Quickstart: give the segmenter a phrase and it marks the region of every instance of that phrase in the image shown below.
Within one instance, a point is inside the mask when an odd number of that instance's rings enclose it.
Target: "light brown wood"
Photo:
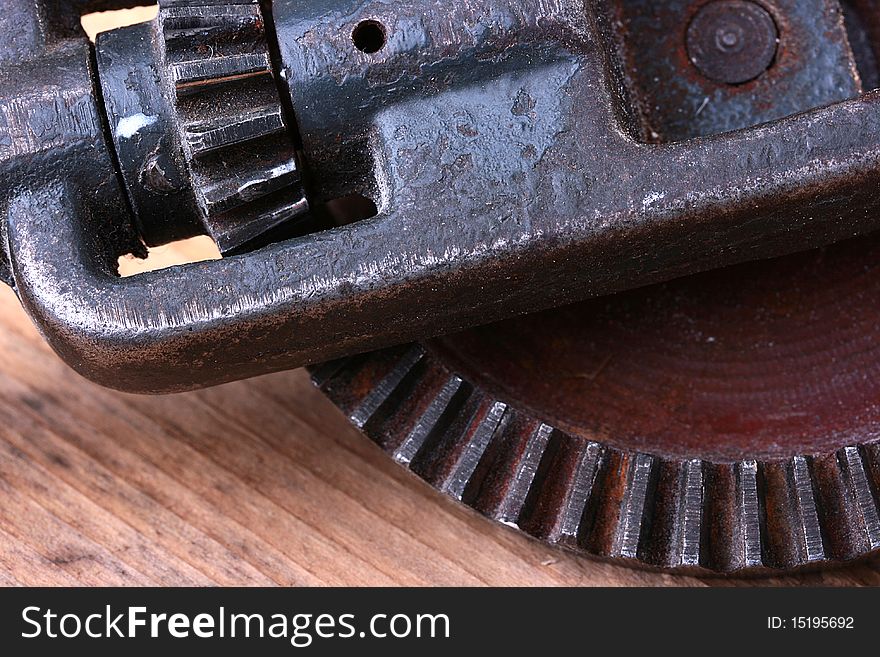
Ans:
[[[0,289],[0,585],[269,585],[655,585],[880,584],[880,563],[784,578],[739,580],[683,577],[627,569],[558,552],[465,510],[402,470],[367,440],[313,387],[304,371],[294,371],[198,392],[162,397],[139,397],[106,390],[82,380],[53,354],[24,314],[10,289]],[[161,250],[150,266],[183,259],[212,256],[203,241]]]

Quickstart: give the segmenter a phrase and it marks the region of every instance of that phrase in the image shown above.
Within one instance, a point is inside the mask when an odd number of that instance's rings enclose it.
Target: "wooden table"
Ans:
[[[0,585],[649,585],[880,584],[880,562],[781,579],[702,579],[630,570],[557,552],[458,506],[398,467],[365,438],[311,385],[304,371],[294,371],[193,393],[161,397],[137,397],[103,389],[84,381],[53,354],[26,317],[11,291],[3,287],[0,297]],[[210,256],[203,242],[160,252],[162,258]]]

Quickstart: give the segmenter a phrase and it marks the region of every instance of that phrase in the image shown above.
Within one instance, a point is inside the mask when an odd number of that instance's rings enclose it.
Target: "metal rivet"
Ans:
[[[756,3],[743,0],[717,0],[702,7],[691,21],[687,31],[687,50],[691,61],[704,76],[714,81],[726,84],[740,84],[756,78],[766,71],[772,64],[776,55],[779,34],[774,20],[766,10]]]

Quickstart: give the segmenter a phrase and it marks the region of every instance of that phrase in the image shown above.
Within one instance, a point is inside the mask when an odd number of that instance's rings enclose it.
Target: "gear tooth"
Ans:
[[[199,157],[207,153],[238,144],[283,132],[285,127],[280,106],[269,105],[229,116],[222,115],[214,118],[187,123],[184,128],[187,143],[194,157]]]
[[[451,452],[452,459],[445,474],[439,484],[439,489],[457,500],[461,501],[470,482],[493,437],[501,426],[507,411],[507,405],[498,401],[488,401],[481,405],[482,407],[468,425]]]
[[[405,380],[412,375],[414,369],[421,361],[424,355],[424,351],[419,345],[412,345],[402,356],[385,377],[378,382],[360,402],[350,415],[350,421],[361,430],[372,419],[381,408],[389,403],[400,389]]]
[[[400,361],[406,350],[395,349],[382,352],[375,352],[353,356],[312,368],[312,380],[321,379],[321,390],[334,398],[339,406],[348,417],[354,414],[357,408],[362,406],[376,384],[389,374]]]
[[[604,557],[613,557],[616,553],[615,544],[617,540],[621,511],[627,489],[627,476],[632,456],[615,449],[607,449],[599,471],[582,520],[582,526],[579,532],[579,545],[594,554]]]
[[[705,545],[701,563],[708,569],[724,572],[732,572],[742,568],[742,543],[738,529],[739,512],[736,468],[734,464],[705,462],[703,469],[703,491],[704,497],[703,504],[704,514],[703,518]]]
[[[547,537],[550,542],[571,548],[576,548],[589,527],[590,519],[589,507],[602,497],[601,492],[603,477],[599,476],[605,461],[605,449],[597,443],[589,441],[582,443],[569,437],[568,444],[575,444],[581,447],[566,459],[572,465],[568,468],[562,468],[565,479],[558,497],[554,506],[555,510],[553,524],[548,533]]]
[[[194,0],[193,2],[181,3],[160,2],[163,18],[163,29],[167,34],[166,39],[188,38],[192,35],[199,35],[201,39],[220,33],[236,34],[247,30],[258,37],[262,29],[262,15],[256,2],[230,2],[226,0]]]
[[[701,565],[702,555],[703,513],[703,463],[699,460],[663,460],[657,464],[657,482],[653,496],[654,510],[648,532],[644,538],[641,558],[653,565],[664,567],[696,567]]]
[[[655,459],[647,455],[609,450],[597,478],[583,521],[584,525],[579,532],[580,543],[590,552],[604,557],[633,560],[638,558],[646,503]]]
[[[852,483],[852,479],[848,476],[847,447],[835,453],[825,454],[814,457],[810,464],[815,488],[816,502],[820,525],[823,529],[827,557],[833,559],[850,559],[870,549],[866,536],[865,527]]]
[[[764,535],[766,542],[766,552],[765,565],[777,568],[785,568],[826,560],[825,544],[820,523],[810,465],[805,457],[797,456],[783,463],[763,463],[760,468],[763,476],[764,504]]]
[[[786,568],[798,563],[804,553],[804,532],[800,518],[799,504],[797,498],[798,491],[793,477],[792,460],[782,462],[761,463],[759,472],[762,476],[762,490],[764,505],[764,516],[763,537],[765,541],[765,565],[774,568]]]
[[[807,563],[826,560],[825,542],[820,522],[816,495],[814,489],[813,477],[809,463],[804,456],[795,456],[790,463],[791,474],[797,511],[799,546],[801,550],[801,561]]]
[[[676,540],[677,564],[685,566],[697,566],[701,564],[703,528],[704,486],[703,462],[699,460],[690,460],[685,462],[682,474],[678,526]]]
[[[158,3],[161,9],[200,7],[226,7],[240,5],[253,5],[258,4],[259,0],[159,0]]]
[[[865,463],[870,457],[871,449],[876,449],[876,445],[866,447],[865,452],[860,451],[858,447],[852,446],[845,448],[838,453],[838,458],[841,464],[845,482],[849,490],[853,504],[853,515],[857,520],[856,530],[866,549],[875,550],[880,548],[880,510],[876,493],[876,484],[872,485],[869,475],[871,468]]]
[[[395,461],[403,465],[409,466],[422,451],[425,445],[441,433],[461,407],[469,395],[469,387],[457,376],[452,376],[448,379],[400,444],[392,449],[392,456]]]
[[[540,423],[531,431],[527,431],[523,445],[511,472],[505,473],[504,492],[490,515],[500,522],[512,526],[521,527],[521,519],[526,508],[527,501],[535,489],[540,486],[539,470],[547,452],[554,429],[546,424]]]
[[[758,463],[753,460],[738,462],[735,467],[736,507],[735,527],[733,529],[736,542],[737,562],[740,568],[760,568],[764,563],[762,544],[762,514],[761,510],[763,506],[761,493],[763,489],[759,485],[759,470]]]
[[[228,83],[247,77],[271,73],[271,62],[267,53],[244,53],[240,54],[176,62],[172,64],[170,69],[178,96],[199,91],[207,91],[209,87]]]
[[[162,2],[160,8],[160,24],[165,46],[165,56],[176,91],[180,130],[194,185],[195,195],[209,233],[224,254],[238,249],[275,227],[293,220],[307,212],[308,208],[278,90],[275,84],[263,16],[258,2],[215,2],[209,0]]]
[[[868,486],[873,495],[875,502],[880,506],[880,442],[866,444],[861,446],[860,451]]]
[[[298,184],[299,174],[294,161],[269,162],[248,167],[247,156],[236,158],[206,162],[200,169],[201,190],[204,204],[209,214],[213,216],[220,215],[257,201],[283,189]]]
[[[240,245],[251,243],[267,231],[291,221],[308,210],[306,199],[296,198],[279,201],[271,197],[258,205],[246,206],[243,210],[232,213],[217,215],[213,218],[214,239],[222,253],[230,253]]]
[[[204,86],[225,83],[242,77],[259,74],[271,74],[271,63],[265,38],[263,20],[259,7],[255,4],[216,4],[208,7],[201,3],[167,7],[162,12],[162,31],[165,42],[166,58],[170,65],[173,80],[179,94],[186,93]]]
[[[653,498],[651,494],[652,480],[655,470],[655,458],[646,454],[638,453],[626,456],[627,466],[623,475],[623,494],[619,509],[616,526],[609,556],[631,559],[639,558],[640,543],[645,536],[652,510]]]
[[[187,2],[173,2],[162,0],[159,4],[163,19],[163,30],[173,37],[175,35],[186,37],[191,34],[199,35],[202,40],[207,36],[215,35],[219,32],[236,34],[244,30],[249,30],[258,37],[263,31],[262,14],[256,1],[237,2],[233,0],[191,0]]]

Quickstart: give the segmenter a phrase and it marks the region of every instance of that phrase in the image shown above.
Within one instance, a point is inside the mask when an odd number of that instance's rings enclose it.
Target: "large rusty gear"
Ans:
[[[477,329],[420,345],[383,351],[313,369],[313,379],[364,433],[397,461],[441,491],[485,515],[546,542],[586,554],[645,566],[726,573],[787,569],[856,559],[880,549],[880,404],[880,324],[875,301],[880,292],[880,236],[795,256],[736,267]]]

